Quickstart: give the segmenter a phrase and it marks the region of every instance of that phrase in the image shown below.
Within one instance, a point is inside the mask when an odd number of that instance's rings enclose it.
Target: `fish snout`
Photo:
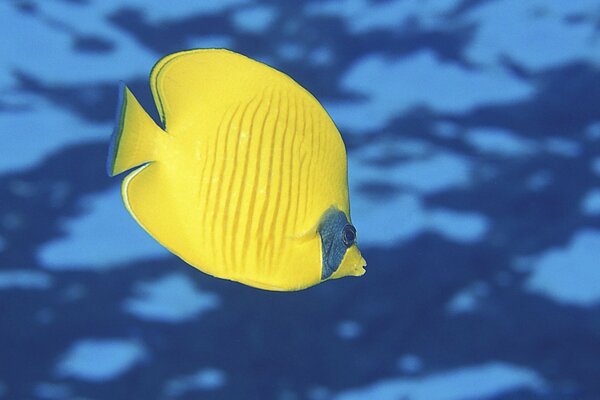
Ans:
[[[355,272],[355,276],[361,276],[365,274],[366,273],[366,269],[367,263],[364,257],[360,256],[360,260],[356,263],[354,270]]]

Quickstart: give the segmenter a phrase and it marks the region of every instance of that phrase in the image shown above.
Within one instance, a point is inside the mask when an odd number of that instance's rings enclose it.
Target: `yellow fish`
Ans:
[[[356,244],[356,231],[350,221],[346,152],[340,133],[325,110],[313,96],[287,75],[248,57],[223,49],[197,49],[168,55],[155,65],[150,76],[151,88],[164,128],[160,128],[144,110],[127,87],[122,86],[117,126],[113,135],[107,165],[110,177],[134,169],[125,178],[122,185],[122,196],[127,209],[138,223],[156,240],[187,263],[208,274],[266,290],[283,291],[301,290],[329,279],[364,275],[366,263]]]

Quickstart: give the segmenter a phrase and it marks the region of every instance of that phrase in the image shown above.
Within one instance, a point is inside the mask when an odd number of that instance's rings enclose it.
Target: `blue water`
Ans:
[[[242,0],[199,1],[95,0],[5,0],[0,3],[0,349],[0,399],[214,399],[345,400],[600,399],[600,0],[316,0],[301,2]],[[365,277],[329,282],[299,293],[270,293],[209,277],[190,268],[150,239],[125,211],[119,196],[119,179],[108,179],[104,166],[117,98],[118,80],[124,80],[156,119],[147,79],[151,66],[166,53],[196,47],[226,47],[274,65],[292,76],[321,100],[340,128],[348,149],[352,216],[369,269]]]

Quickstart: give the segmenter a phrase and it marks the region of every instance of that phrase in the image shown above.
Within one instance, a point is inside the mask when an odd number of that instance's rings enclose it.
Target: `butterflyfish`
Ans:
[[[161,244],[193,267],[208,274],[265,290],[282,291],[300,290],[330,279],[364,275],[366,263],[356,244],[356,231],[350,219],[346,149],[340,133],[323,107],[309,92],[287,75],[263,63],[226,49],[197,49],[172,54],[163,58],[153,67],[150,77],[151,91],[162,122],[162,128],[149,116],[128,88],[121,84],[116,126],[111,142],[107,163],[108,175],[113,176],[129,171],[122,183],[122,197],[126,208],[140,226]]]

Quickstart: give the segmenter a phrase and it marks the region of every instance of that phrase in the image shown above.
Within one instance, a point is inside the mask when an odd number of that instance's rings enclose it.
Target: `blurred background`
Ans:
[[[600,0],[321,0],[290,2],[263,0],[175,1],[115,0],[2,0],[0,8],[0,399],[221,399],[338,400],[600,399]],[[209,277],[185,265],[150,239],[126,212],[119,195],[120,180],[106,177],[105,162],[117,99],[117,81],[124,80],[152,115],[157,117],[147,79],[153,63],[170,52],[199,47],[225,47],[259,59],[291,75],[320,99],[338,125],[348,147],[352,215],[369,268],[365,277],[329,282],[299,293],[270,293]]]

